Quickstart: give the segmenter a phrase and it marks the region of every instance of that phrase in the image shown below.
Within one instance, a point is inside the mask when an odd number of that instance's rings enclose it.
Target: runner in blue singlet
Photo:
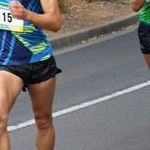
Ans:
[[[0,38],[2,42],[0,44],[0,64],[5,65],[22,65],[26,64],[40,61],[45,60],[51,57],[52,55],[52,48],[49,42],[46,38],[41,28],[42,27],[37,26],[33,24],[27,20],[23,20],[23,32],[18,32],[12,31],[1,30],[0,33]],[[20,1],[26,9],[27,9],[36,13],[42,13],[42,8],[39,0],[20,0]],[[9,9],[9,4],[12,0],[1,0],[0,4],[1,8],[5,8],[8,7]],[[7,21],[8,14],[5,14],[5,16],[1,14],[1,18]],[[1,26],[0,28],[4,27],[3,26],[0,22]],[[11,22],[10,24],[10,30],[11,30]]]
[[[55,87],[56,78],[56,74],[60,73],[61,71],[56,65],[55,59],[53,55],[53,50],[51,44],[45,35],[43,29],[54,31],[58,31],[61,26],[61,17],[59,8],[57,0],[1,0],[0,3],[0,121],[0,150],[10,150],[9,135],[7,131],[7,124],[10,111],[18,95],[22,89],[28,89],[29,94],[31,98],[34,113],[38,131],[37,140],[37,150],[53,150],[55,138],[55,133],[53,125],[52,116],[52,106]]]

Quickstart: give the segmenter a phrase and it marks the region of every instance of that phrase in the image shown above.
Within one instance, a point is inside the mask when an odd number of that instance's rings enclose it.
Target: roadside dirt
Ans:
[[[65,14],[62,14],[62,20],[63,24],[61,29],[59,32],[55,33],[47,31],[47,36],[50,38],[58,36],[71,32],[94,26],[101,25],[110,21],[117,19],[130,14],[133,13],[133,12],[129,6],[128,2],[93,2],[89,3],[82,1],[84,2],[77,2],[72,6],[70,6]]]

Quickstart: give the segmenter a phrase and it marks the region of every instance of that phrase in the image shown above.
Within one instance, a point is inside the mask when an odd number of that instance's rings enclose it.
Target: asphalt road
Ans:
[[[56,56],[57,65],[64,71],[56,77],[58,78],[53,112],[54,112],[54,122],[57,136],[55,150],[150,150],[150,91],[149,72],[140,51],[136,32],[133,28],[131,32],[109,39],[87,47],[57,55]],[[35,125],[32,121],[33,115],[31,110],[30,101],[27,93],[21,93],[16,103],[11,112],[9,124],[12,146],[12,150],[35,150],[35,140],[36,130]]]

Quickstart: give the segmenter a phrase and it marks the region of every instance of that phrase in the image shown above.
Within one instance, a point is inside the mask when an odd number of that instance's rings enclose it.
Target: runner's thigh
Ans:
[[[21,91],[23,86],[23,82],[22,79],[15,75],[9,72],[5,71],[2,71],[1,69],[0,74],[0,110],[2,107],[7,109],[8,112],[11,108],[17,96],[20,92]]]
[[[42,82],[38,84],[30,84],[28,87],[29,92],[32,102],[33,108],[35,115],[36,116],[49,113],[52,111],[53,98],[55,89],[55,79],[56,81],[55,77],[52,78],[46,81]]]

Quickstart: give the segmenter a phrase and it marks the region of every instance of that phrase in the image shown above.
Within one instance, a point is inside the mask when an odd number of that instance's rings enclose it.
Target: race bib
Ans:
[[[0,4],[0,29],[12,31],[19,32],[23,32],[23,29],[24,21],[19,19],[13,18],[10,11],[8,6]]]

